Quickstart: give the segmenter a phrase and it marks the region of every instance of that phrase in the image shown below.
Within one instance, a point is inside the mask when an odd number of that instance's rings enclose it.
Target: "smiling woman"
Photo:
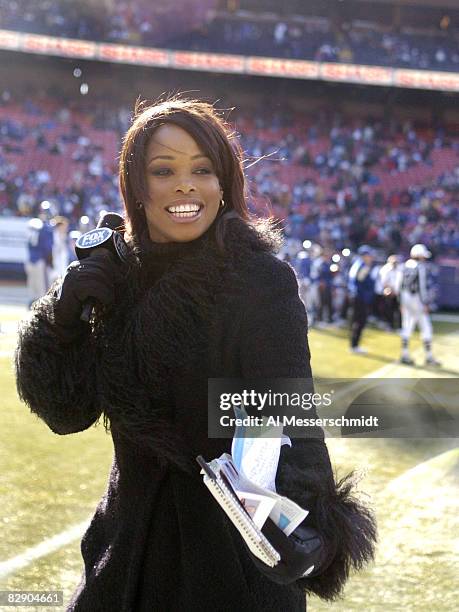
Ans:
[[[87,428],[102,417],[113,438],[114,458],[106,495],[102,499],[81,544],[85,571],[67,609],[76,612],[226,611],[304,612],[307,591],[329,600],[339,595],[352,567],[359,568],[374,555],[375,526],[371,513],[354,498],[349,480],[335,483],[323,435],[282,446],[275,488],[309,511],[305,520],[292,534],[301,545],[300,564],[291,563],[286,554],[274,569],[255,559],[218,504],[214,503],[199,473],[196,455],[211,459],[231,450],[231,440],[208,438],[208,379],[213,378],[311,378],[306,314],[292,267],[273,256],[281,238],[271,222],[250,218],[247,205],[241,151],[235,136],[210,104],[176,97],[149,107],[137,106],[133,122],[126,135],[120,158],[120,184],[125,206],[126,235],[131,254],[123,269],[102,252],[93,254],[70,268],[57,290],[53,289],[35,306],[31,319],[22,326],[16,360],[18,394],[57,434],[70,434]],[[99,304],[90,324],[80,321],[83,304],[90,297]]]
[[[150,236],[152,240],[159,242],[176,242],[192,240],[207,230],[216,218],[223,198],[223,191],[212,162],[200,148],[194,139],[181,127],[171,124],[164,124],[156,130],[146,149],[147,165],[146,169],[149,199],[143,203]]]
[[[177,98],[172,100],[148,107],[141,103],[136,104],[134,120],[125,137],[120,159],[120,186],[126,207],[128,227],[132,236],[139,238],[147,226],[150,239],[156,242],[185,242],[193,240],[203,234],[223,212],[234,211],[239,218],[248,221],[249,215],[244,194],[244,178],[240,145],[235,135],[216,112],[211,105],[198,101],[187,101]],[[226,218],[216,228],[218,244],[223,247],[223,236]]]

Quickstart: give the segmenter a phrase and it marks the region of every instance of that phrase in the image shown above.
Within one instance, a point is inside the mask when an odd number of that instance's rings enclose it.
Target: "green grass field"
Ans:
[[[27,313],[22,308],[0,307],[0,380],[1,398],[0,421],[0,521],[2,537],[0,541],[0,590],[63,590],[65,603],[77,584],[82,570],[79,542],[84,529],[83,522],[89,519],[105,489],[112,456],[112,444],[102,425],[72,436],[56,436],[21,403],[16,395],[12,364],[12,354],[16,340],[15,323]],[[373,329],[366,330],[363,343],[369,350],[368,357],[349,355],[346,329],[310,330],[310,343],[314,375],[322,377],[361,377],[376,374],[382,377],[459,376],[457,345],[459,322],[435,323],[435,352],[443,363],[443,368],[437,371],[400,366],[395,361],[399,356],[400,341],[398,336]],[[329,446],[332,460],[342,474],[353,467],[368,471],[362,488],[372,495],[381,524],[387,528],[387,498],[383,494],[391,483],[409,470],[455,447],[455,440],[410,441],[372,440],[329,440]],[[378,564],[353,578],[346,591],[346,598],[330,606],[311,598],[308,604],[308,610],[420,610],[424,609],[447,610],[454,608],[453,599],[446,592],[449,579],[454,580],[454,572],[448,567],[441,569],[444,580],[439,577],[437,589],[421,585],[422,598],[416,583],[416,571],[408,576],[403,590],[393,590],[394,574],[389,580]],[[413,353],[420,365],[423,358],[420,341],[413,341]],[[429,556],[425,572],[441,572],[430,563]],[[60,543],[51,539],[60,534],[69,536]],[[416,531],[412,536],[417,541],[421,535]],[[68,530],[75,526],[75,532],[69,535]],[[428,541],[429,531],[421,536]],[[416,567],[424,566],[421,559]],[[377,505],[384,498],[384,505]]]

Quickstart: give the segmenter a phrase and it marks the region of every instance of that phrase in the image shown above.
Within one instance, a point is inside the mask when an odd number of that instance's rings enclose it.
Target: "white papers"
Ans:
[[[243,538],[252,554],[269,566],[274,568],[281,559],[279,552],[275,549],[266,537],[254,522],[242,504],[229,481],[221,469],[218,458],[207,464],[200,455],[196,458],[202,468],[201,472],[204,478],[204,482],[217,502]],[[257,511],[254,506],[252,510],[252,516]],[[248,504],[249,509],[254,505]]]
[[[268,517],[288,536],[293,532],[300,523],[306,518],[308,511],[303,509],[291,500],[265,488],[261,487],[254,483],[238,470],[229,454],[225,453],[219,459],[215,460],[220,470],[225,476],[231,485],[234,491],[258,528],[262,527]]]
[[[308,511],[303,509],[296,503],[286,497],[279,496],[279,499],[269,515],[272,521],[288,536],[302,523],[308,514]]]
[[[286,443],[291,445],[290,439],[282,433],[283,426],[266,427],[260,432],[260,428],[252,429],[242,426],[237,426],[235,432],[232,444],[232,458],[238,471],[254,484],[269,490],[275,492],[275,480],[280,454],[281,445]],[[243,409],[234,407],[236,418],[242,418],[247,415]],[[258,433],[252,438],[251,433]]]
[[[291,500],[276,493],[275,481],[280,455],[281,445],[286,444],[291,445],[290,439],[282,433],[283,427],[279,426],[251,428],[237,425],[232,444],[232,456],[226,453],[211,462],[214,466],[224,474],[239,499],[251,517],[256,526],[261,529],[268,517],[288,536],[301,524],[309,513],[303,509]],[[240,407],[233,407],[236,418],[243,420],[247,415],[244,409]]]

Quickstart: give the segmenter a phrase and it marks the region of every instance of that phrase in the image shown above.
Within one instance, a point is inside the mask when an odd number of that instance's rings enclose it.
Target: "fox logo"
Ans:
[[[86,233],[79,237],[76,243],[76,247],[83,249],[93,248],[99,246],[103,244],[109,240],[114,230],[107,228],[96,228]]]

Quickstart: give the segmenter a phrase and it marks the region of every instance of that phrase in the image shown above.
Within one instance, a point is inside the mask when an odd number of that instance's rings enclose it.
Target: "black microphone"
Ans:
[[[123,263],[127,261],[128,253],[128,248],[120,231],[124,226],[124,218],[117,213],[110,212],[101,215],[96,228],[89,231],[80,236],[76,242],[75,247],[76,256],[80,260],[89,257],[95,249],[103,249],[113,254],[118,262]],[[83,321],[88,322],[92,316],[92,312],[96,302],[93,298],[89,298],[85,303],[80,318]]]

